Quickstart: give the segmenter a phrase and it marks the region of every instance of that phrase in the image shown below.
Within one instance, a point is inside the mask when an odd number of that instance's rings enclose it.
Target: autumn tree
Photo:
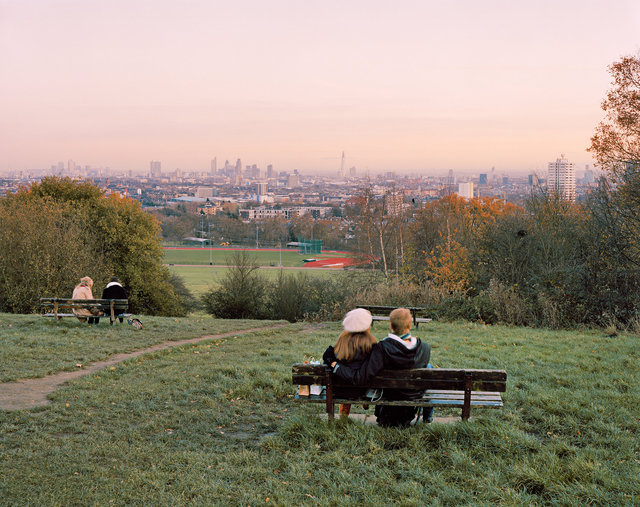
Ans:
[[[483,239],[499,217],[514,215],[519,208],[494,197],[466,199],[453,194],[433,202],[428,203],[417,211],[409,231],[410,236],[407,257],[404,267],[404,275],[413,281],[420,282],[427,280],[447,280],[451,278],[445,273],[457,271],[470,278],[463,283],[461,279],[446,290],[457,291],[462,287],[470,288],[479,272],[478,259],[484,247]],[[465,267],[471,263],[476,268],[471,272]],[[444,273],[437,273],[440,268]]]
[[[606,188],[606,200],[609,206],[612,218],[616,219],[616,233],[625,237],[624,257],[636,266],[640,266],[640,201],[640,54],[632,56],[626,56],[608,67],[613,79],[612,86],[602,104],[606,116],[596,128],[589,149],[596,159],[598,166],[604,170],[612,184]]]
[[[597,161],[599,166],[606,170],[614,179],[624,180],[630,164],[633,173],[637,171],[640,160],[640,52],[638,55],[626,56],[614,63],[608,68],[612,77],[612,86],[602,104],[602,108],[605,113],[605,117],[596,128],[591,140],[589,151],[593,154]]]
[[[115,274],[123,281],[130,295],[130,307],[134,312],[164,315],[179,315],[184,313],[184,307],[169,281],[169,271],[164,267],[159,225],[156,219],[141,210],[138,202],[112,194],[108,196],[91,182],[75,182],[66,178],[49,177],[0,201],[0,230],[3,253],[0,263],[0,276],[3,280],[2,289],[7,295],[1,299],[5,302],[4,309],[10,311],[28,311],[36,308],[40,296],[64,296],[71,293],[80,276],[92,276],[97,291]],[[17,302],[13,295],[19,291],[29,295]]]

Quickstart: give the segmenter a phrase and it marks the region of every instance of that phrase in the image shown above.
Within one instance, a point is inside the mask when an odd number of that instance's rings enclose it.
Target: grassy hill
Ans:
[[[318,357],[339,331],[338,323],[274,325],[268,322],[222,321],[203,316],[181,319],[144,318],[145,328],[137,333],[129,326],[84,327],[71,319],[57,323],[37,317],[0,314],[0,362],[3,379],[27,378],[84,365],[119,351],[131,350],[162,341],[265,325],[263,331],[155,352],[75,380],[52,395],[50,406],[20,411],[0,411],[0,504],[69,505],[87,504],[218,505],[363,505],[555,504],[637,505],[640,501],[640,442],[638,431],[640,412],[640,348],[637,336],[606,337],[600,331],[564,332],[464,324],[429,323],[415,334],[433,344],[432,362],[441,367],[505,368],[509,378],[504,410],[473,410],[471,422],[423,425],[405,430],[383,429],[350,421],[329,425],[318,417],[322,407],[295,403],[289,365],[306,357]],[[381,339],[385,327],[380,323],[373,333]]]

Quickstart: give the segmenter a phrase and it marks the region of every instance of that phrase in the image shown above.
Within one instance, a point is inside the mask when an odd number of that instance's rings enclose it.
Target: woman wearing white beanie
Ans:
[[[331,350],[340,364],[347,364],[355,369],[359,368],[362,363],[369,355],[373,347],[377,342],[370,331],[372,320],[372,316],[370,312],[361,308],[357,308],[347,313],[342,323],[344,331],[341,333],[334,347],[330,346],[325,354]],[[334,388],[334,393],[337,397],[344,396],[357,396],[366,392],[368,388],[354,387]],[[339,412],[341,416],[349,416],[351,404],[339,404]]]

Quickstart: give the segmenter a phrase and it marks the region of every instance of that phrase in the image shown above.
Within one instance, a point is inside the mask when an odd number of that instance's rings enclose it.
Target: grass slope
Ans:
[[[99,326],[88,326],[71,317],[59,320],[32,315],[0,314],[0,382],[33,377],[41,377],[55,372],[75,370],[77,363],[83,364],[104,359],[112,355],[144,348],[165,341],[175,341],[210,334],[219,334],[227,331],[269,326],[272,321],[214,319],[209,316],[196,314],[187,319],[140,316],[144,325],[143,330],[137,330],[126,323],[110,326],[108,319],[101,319]]]
[[[56,393],[50,406],[30,411],[0,413],[0,503],[44,505],[261,505],[456,505],[461,504],[544,505],[637,505],[640,501],[640,440],[638,436],[640,389],[638,338],[634,336],[605,337],[599,332],[561,332],[472,325],[431,323],[414,333],[433,344],[432,362],[441,367],[506,368],[509,378],[504,410],[472,410],[472,421],[453,425],[423,425],[405,430],[384,429],[346,421],[331,426],[317,417],[322,407],[293,401],[289,365],[308,356],[318,357],[339,331],[337,323],[307,329],[301,324],[149,354],[76,381]],[[163,334],[180,333],[188,319],[164,322]],[[380,324],[373,333],[381,337],[385,331]]]

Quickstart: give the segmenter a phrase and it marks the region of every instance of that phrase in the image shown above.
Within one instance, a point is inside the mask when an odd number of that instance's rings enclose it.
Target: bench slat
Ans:
[[[426,398],[412,400],[387,400],[383,399],[375,401],[371,401],[367,399],[339,398],[335,398],[334,403],[378,405],[405,406],[416,406],[429,407],[442,406],[463,407],[464,403],[464,398],[456,399]],[[471,396],[471,406],[481,407],[503,407],[503,403],[502,398],[486,400],[479,397]],[[295,399],[313,403],[326,403],[325,395],[300,396],[296,394]]]
[[[379,377],[374,377],[371,381],[367,383],[367,387],[378,388],[401,389],[411,389],[420,390],[429,389],[452,390],[464,390],[465,386],[465,380],[411,379],[387,379]],[[506,391],[506,382],[492,381],[471,380],[471,387],[472,391],[485,391],[502,392]],[[326,385],[326,379],[323,377],[316,377],[300,376],[292,375],[292,383],[303,385]],[[345,382],[339,382],[334,380],[333,387],[353,387],[353,385]]]
[[[432,368],[417,368],[409,370],[383,370],[378,376],[390,379],[397,378],[424,379],[465,379],[467,374],[471,374],[474,380],[481,380],[502,381],[506,381],[506,370],[470,369]],[[292,365],[292,374],[302,376],[306,375],[315,376],[322,376],[326,374],[327,367],[323,364],[317,364],[297,363]]]

